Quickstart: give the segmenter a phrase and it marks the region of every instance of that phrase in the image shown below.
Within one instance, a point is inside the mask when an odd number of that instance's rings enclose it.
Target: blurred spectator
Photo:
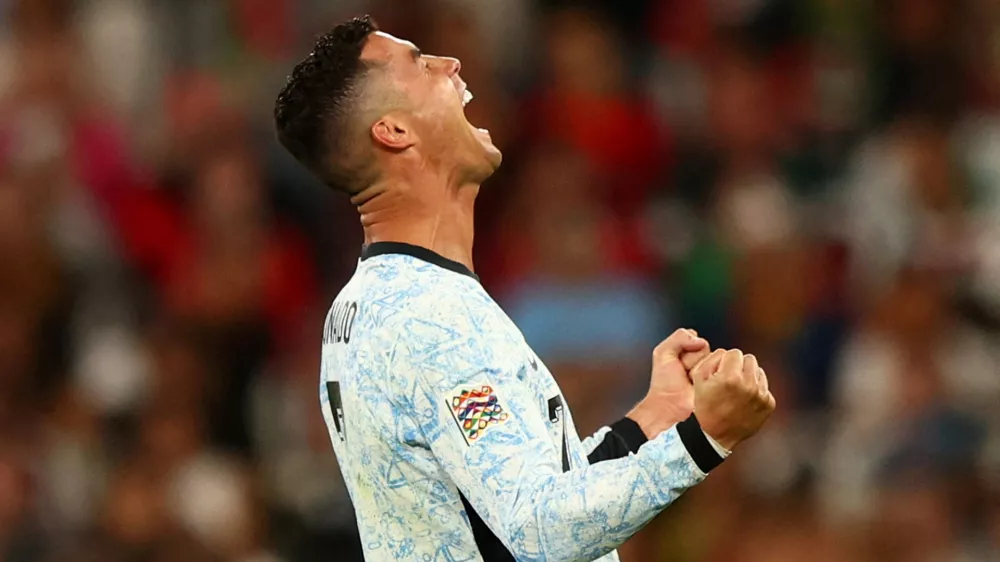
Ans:
[[[534,95],[529,97],[525,109],[525,137],[538,142],[566,144],[585,156],[592,172],[599,177],[597,197],[619,220],[622,237],[619,253],[627,267],[644,270],[650,266],[644,242],[641,236],[640,213],[649,188],[669,156],[666,130],[657,124],[646,101],[629,90],[628,71],[620,43],[612,28],[594,12],[563,8],[550,15],[544,33],[545,63],[542,73],[543,82]]]
[[[0,489],[0,559],[21,562],[74,560],[184,562],[360,560],[357,531],[317,402],[318,328],[329,299],[355,265],[361,240],[354,206],[317,186],[273,142],[270,109],[284,74],[318,34],[345,17],[370,10],[389,31],[413,40],[426,52],[458,56],[475,99],[466,110],[472,123],[490,128],[506,162],[479,194],[476,270],[560,381],[582,435],[626,412],[646,388],[651,348],[675,326],[692,326],[715,345],[754,352],[768,371],[780,408],[766,431],[621,550],[623,561],[995,560],[1000,549],[1000,138],[1000,8],[992,1],[863,0],[648,0],[641,2],[402,0],[283,1],[10,0],[0,3]]]
[[[1000,398],[1000,384],[995,347],[973,330],[961,323],[948,308],[940,282],[932,275],[908,271],[896,283],[861,331],[847,343],[837,379],[838,413],[836,429],[827,457],[825,468],[829,486],[826,499],[834,515],[858,517],[868,509],[878,483],[875,478],[882,463],[912,435],[930,445],[931,437],[920,424],[923,419],[941,409],[958,411],[969,417],[971,426],[958,426],[959,431],[944,438],[954,446],[959,446],[958,439],[970,439],[997,421],[992,407]],[[973,462],[982,441],[975,439],[961,450],[965,462]],[[942,460],[943,450],[934,450],[930,456]]]

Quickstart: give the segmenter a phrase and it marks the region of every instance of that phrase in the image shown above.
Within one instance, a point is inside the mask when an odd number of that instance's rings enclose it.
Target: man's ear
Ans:
[[[389,113],[378,120],[372,125],[371,132],[372,136],[376,143],[390,150],[399,151],[404,150],[416,144],[418,139],[413,128],[403,116],[395,113]]]

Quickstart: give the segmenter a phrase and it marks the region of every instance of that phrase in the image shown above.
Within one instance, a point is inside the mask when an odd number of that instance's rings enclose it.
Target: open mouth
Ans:
[[[459,87],[459,91],[462,98],[462,105],[463,109],[471,102],[474,97],[472,93],[463,82]],[[482,128],[477,128],[473,126],[476,131],[482,134],[489,135],[489,130]]]

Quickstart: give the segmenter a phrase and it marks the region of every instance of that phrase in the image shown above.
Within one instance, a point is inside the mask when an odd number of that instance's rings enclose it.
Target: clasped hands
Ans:
[[[710,349],[709,343],[692,330],[678,329],[654,349],[650,389],[646,396],[628,415],[650,439],[694,414],[705,433],[729,451],[756,433],[776,407],[775,399],[770,392],[766,374],[753,355],[737,350]]]

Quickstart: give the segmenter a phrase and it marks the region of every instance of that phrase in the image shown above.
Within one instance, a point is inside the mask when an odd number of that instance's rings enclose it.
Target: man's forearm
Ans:
[[[639,403],[625,418],[630,419],[640,428],[647,439],[651,439],[669,428],[686,421],[689,425],[698,425],[696,420],[692,414],[682,414],[660,407],[653,401],[645,400]],[[703,432],[704,436],[717,454],[724,460],[731,452],[720,444],[711,436]],[[701,431],[700,424],[697,429]]]
[[[650,401],[644,400],[631,410],[627,416],[608,426],[603,427],[592,436],[582,440],[591,465],[601,461],[624,457],[638,451],[639,447],[649,440],[684,420],[688,416],[674,415],[664,415],[663,409],[654,407]]]
[[[685,491],[703,480],[707,472],[721,461],[707,444],[697,442],[698,433],[671,428],[648,442],[635,454],[523,483],[522,491],[504,519],[513,525],[506,530],[514,556],[530,558],[537,557],[553,560],[581,560],[597,558],[618,547]]]

